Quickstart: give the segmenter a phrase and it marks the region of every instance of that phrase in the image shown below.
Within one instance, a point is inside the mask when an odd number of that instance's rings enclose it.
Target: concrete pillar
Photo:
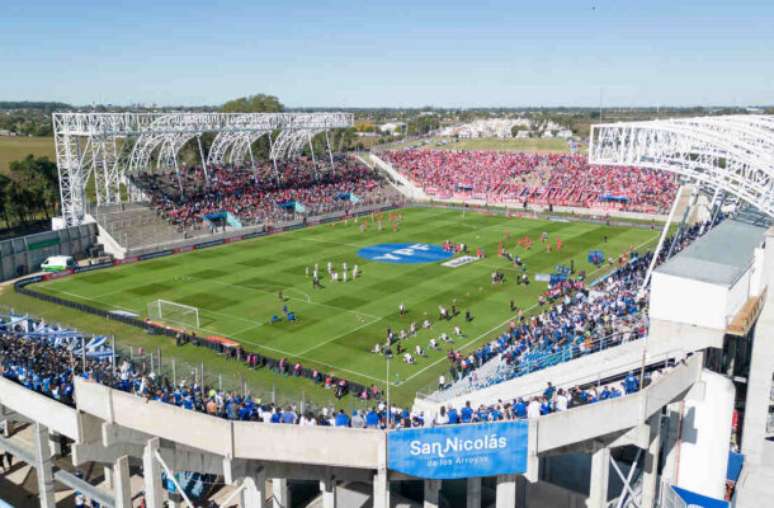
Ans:
[[[320,490],[322,494],[322,508],[335,508],[337,503],[336,496],[336,482],[335,477],[332,476],[320,481]]]
[[[3,437],[8,438],[10,438],[12,433],[13,433],[14,428],[13,421],[7,419],[2,422],[2,431]]]
[[[33,430],[33,441],[35,452],[35,462],[34,466],[36,470],[38,495],[41,508],[55,508],[55,495],[54,486],[53,465],[48,437],[48,429],[43,425],[36,423]]]
[[[592,454],[590,489],[587,505],[588,508],[606,508],[607,504],[610,462],[610,449],[604,446]]]
[[[265,485],[266,481],[265,472],[262,471],[254,477],[246,477],[244,480],[244,488],[241,494],[241,504],[242,508],[264,508],[266,504],[265,501],[266,496],[265,489]]]
[[[496,502],[495,504],[496,508],[515,508],[516,502],[516,475],[497,475],[496,494]]]
[[[373,494],[374,498],[373,503],[373,508],[390,508],[391,504],[390,495],[390,485],[387,470],[385,469],[380,469],[374,477],[373,486]]]
[[[53,432],[50,432],[48,437],[49,441],[49,449],[50,447],[52,457],[61,456],[62,454],[62,449],[61,442],[60,438],[58,434]]]
[[[518,475],[516,478],[516,508],[527,508],[528,479],[525,475]]]
[[[160,442],[159,438],[153,438],[146,443],[143,454],[143,467],[144,485],[146,508],[160,508],[163,506],[161,477],[161,466],[155,456],[155,451],[159,449]]]
[[[774,370],[774,345],[769,332],[774,324],[774,276],[771,272],[774,268],[774,235],[771,228],[767,234],[767,247],[765,251],[765,261],[769,290],[766,297],[766,302],[756,325],[753,341],[749,372],[741,446],[741,451],[745,456],[745,464],[761,464],[763,457],[764,440],[766,439],[767,426],[772,384],[772,374]]]
[[[441,485],[441,480],[424,480],[424,508],[438,508],[440,503],[440,498],[439,500]]]
[[[128,456],[122,456],[115,461],[113,468],[113,476],[115,503],[115,508],[132,508],[132,502],[131,487],[129,465],[129,460]]]
[[[287,483],[287,479],[272,478],[273,508],[290,508],[290,492]]]
[[[642,487],[642,499],[641,508],[654,508],[656,505],[656,495],[658,483],[658,475],[659,459],[661,444],[661,416],[659,412],[649,419],[650,435],[649,445],[644,460],[643,478]]]
[[[679,481],[678,468],[678,459],[680,447],[680,431],[684,401],[668,404],[661,439],[663,451],[664,449],[662,471],[662,481],[677,485]]]
[[[481,508],[481,478],[477,477],[475,478],[468,478],[467,481],[466,504],[466,508]]]
[[[748,380],[746,388],[747,392],[741,446],[741,451],[745,456],[745,464],[761,464],[763,456],[763,442],[766,436],[768,413],[771,395],[772,377],[774,370],[774,343],[767,332],[774,326],[774,247],[774,228],[769,228],[766,234],[766,248],[764,252],[764,272],[763,279],[770,290],[766,295],[766,300],[757,323],[753,339]]]
[[[107,489],[112,491],[114,487],[113,476],[113,467],[110,465],[103,466],[104,486]]]

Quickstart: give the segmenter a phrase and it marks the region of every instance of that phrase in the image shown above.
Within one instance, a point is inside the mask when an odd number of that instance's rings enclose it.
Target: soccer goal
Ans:
[[[159,299],[148,303],[148,316],[150,319],[196,329],[200,328],[199,313],[198,308],[166,300]]]

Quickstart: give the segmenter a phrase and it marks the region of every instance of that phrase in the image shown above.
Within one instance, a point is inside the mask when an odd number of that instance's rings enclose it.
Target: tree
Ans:
[[[6,228],[11,228],[11,225],[8,214],[9,209],[7,205],[6,198],[7,193],[12,181],[10,179],[7,175],[0,174],[0,214],[3,218],[5,223]]]
[[[243,97],[226,102],[221,108],[223,112],[232,113],[275,112],[282,112],[284,107],[277,97],[263,94],[257,94],[251,96]]]
[[[348,128],[331,129],[330,135],[331,147],[334,152],[341,152],[348,151],[353,149],[358,139],[357,133],[354,127]]]
[[[422,115],[410,121],[407,127],[408,134],[413,136],[420,135],[424,135],[428,134],[432,131],[438,129],[440,126],[440,121],[436,115]]]
[[[42,212],[47,220],[55,213],[59,199],[57,165],[46,157],[35,158],[32,154],[27,157],[10,163],[10,170],[7,182],[0,182],[3,198],[2,213],[6,220],[10,211],[22,224],[26,224]]]

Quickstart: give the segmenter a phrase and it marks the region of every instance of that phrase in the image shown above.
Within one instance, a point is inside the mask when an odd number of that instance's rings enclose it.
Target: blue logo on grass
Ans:
[[[358,251],[358,256],[369,260],[390,263],[407,264],[430,263],[447,259],[452,257],[452,253],[445,251],[441,246],[424,243],[385,243],[363,248]]]

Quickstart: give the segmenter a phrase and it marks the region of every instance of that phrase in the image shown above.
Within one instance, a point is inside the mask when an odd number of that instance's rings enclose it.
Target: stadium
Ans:
[[[599,507],[765,506],[774,476],[772,352],[774,254],[769,250],[774,116],[738,115],[595,124],[586,154],[539,154],[390,147],[363,153],[338,153],[331,142],[334,130],[353,125],[350,113],[54,113],[53,120],[62,208],[51,232],[0,242],[2,274],[17,294],[61,315],[61,324],[9,308],[2,311],[0,406],[5,493],[14,473],[44,508],[78,497],[94,506],[262,506]],[[114,324],[136,330],[136,338],[125,342],[101,331]],[[178,152],[186,145],[195,147],[199,160],[184,165]],[[257,142],[268,143],[269,158],[261,160],[252,151]],[[97,203],[89,203],[84,192],[92,180]]]

